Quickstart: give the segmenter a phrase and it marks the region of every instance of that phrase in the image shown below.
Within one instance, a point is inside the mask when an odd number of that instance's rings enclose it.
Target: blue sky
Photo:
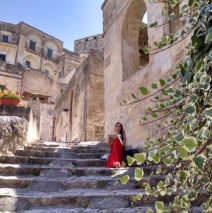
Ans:
[[[16,24],[22,21],[27,23],[63,41],[64,43],[64,47],[70,50],[73,50],[75,40],[88,36],[97,34],[102,33],[103,30],[102,21],[103,23],[101,6],[105,0],[7,0],[1,3],[0,10],[0,21],[3,21]]]

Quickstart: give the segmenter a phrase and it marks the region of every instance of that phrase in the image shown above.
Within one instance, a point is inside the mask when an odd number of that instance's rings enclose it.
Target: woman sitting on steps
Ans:
[[[119,122],[117,122],[115,126],[115,130],[116,136],[114,137],[110,135],[109,136],[108,140],[111,150],[111,152],[106,165],[107,168],[116,167],[114,168],[119,168],[121,167],[121,163],[124,161],[123,152],[123,151],[125,147],[126,141],[126,137],[125,133],[123,129],[123,125]]]

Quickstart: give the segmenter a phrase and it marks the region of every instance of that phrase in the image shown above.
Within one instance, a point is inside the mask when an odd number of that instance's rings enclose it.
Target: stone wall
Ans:
[[[10,154],[8,153],[14,154],[16,149],[21,148],[28,142],[32,142],[28,140],[29,132],[29,124],[34,122],[33,121],[30,117],[30,108],[26,107],[8,106],[0,106],[0,155],[3,154]]]
[[[17,148],[22,148],[26,142],[28,130],[28,123],[26,119],[14,116],[0,116],[0,155],[3,154],[14,154]]]
[[[78,53],[89,53],[91,49],[92,50],[99,50],[103,51],[104,45],[104,38],[102,34],[98,34],[100,35],[96,35],[88,37],[81,39],[75,41],[74,46],[74,51]]]
[[[59,99],[55,108],[56,123],[55,130],[56,134],[55,136],[57,141],[61,141],[61,137],[67,136],[68,141],[79,141],[96,140],[103,139],[104,113],[104,98],[103,93],[104,93],[103,70],[103,57],[102,52],[91,51],[87,59],[83,63],[76,71],[74,75],[68,85],[66,89]],[[72,105],[71,104],[71,95],[73,92],[73,96]]]
[[[154,132],[153,129],[155,122],[147,126],[141,126],[140,123],[141,118],[146,108],[153,103],[148,100],[124,107],[119,104],[124,100],[132,101],[131,93],[139,94],[138,88],[141,86],[147,86],[151,89],[151,84],[166,76],[171,72],[175,70],[176,65],[185,57],[185,47],[188,43],[189,37],[173,47],[156,54],[150,56],[149,61],[144,67],[139,68],[139,28],[143,16],[147,10],[148,23],[152,23],[158,20],[158,24],[163,23],[163,3],[151,4],[147,1],[135,0],[128,0],[124,1],[120,0],[115,1],[111,0],[106,0],[102,7],[104,20],[104,72],[105,96],[105,138],[109,134],[113,134],[115,122],[119,121],[122,122],[126,131],[127,137],[127,144],[134,147],[139,146],[147,139],[157,134],[159,136],[161,132]],[[148,29],[148,44],[152,45],[153,41],[157,41],[169,31],[166,25],[159,28]]]

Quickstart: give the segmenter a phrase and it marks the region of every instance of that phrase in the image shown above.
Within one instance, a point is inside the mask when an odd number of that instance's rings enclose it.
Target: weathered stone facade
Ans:
[[[102,140],[104,137],[104,99],[103,52],[104,42],[103,35],[98,35],[89,37],[75,41],[75,53],[63,48],[63,42],[25,23],[21,22],[17,25],[1,22],[0,23],[0,88],[8,88],[15,91],[20,91],[24,96],[22,103],[32,108],[33,116],[36,116],[36,134],[40,139],[48,141],[52,140],[56,137],[58,141],[65,140],[75,141],[86,140]],[[70,95],[73,91],[73,99],[70,103]],[[94,53],[90,51],[99,51]]]
[[[121,106],[120,103],[124,100],[132,101],[131,93],[139,94],[138,88],[141,86],[147,86],[151,89],[151,84],[158,81],[162,77],[167,76],[170,72],[174,71],[176,66],[185,55],[185,47],[188,43],[189,37],[181,42],[168,49],[152,55],[151,54],[145,66],[141,66],[140,49],[139,44],[141,20],[147,10],[147,18],[149,24],[158,21],[159,24],[164,22],[164,3],[151,4],[149,1],[133,0],[106,0],[102,6],[104,21],[104,73],[105,95],[105,138],[108,134],[112,134],[114,130],[114,124],[118,121],[122,122],[126,130],[127,138],[127,144],[133,146],[139,146],[144,140],[158,133],[153,131],[153,123],[146,126],[141,126],[140,121],[145,109],[153,103],[148,100],[132,105],[126,106]],[[179,22],[167,24],[157,28],[152,28],[148,29],[148,39],[146,42],[151,46],[154,41],[158,41],[171,30],[174,31],[182,26],[185,20],[182,17]]]
[[[60,141],[63,136],[67,141],[76,141],[99,140],[103,140],[104,136],[104,87],[103,64],[103,53],[98,51],[91,51],[81,66],[77,68],[75,73],[69,83],[66,89],[58,101],[55,108],[55,115],[56,119],[55,128],[55,136],[57,141]]]

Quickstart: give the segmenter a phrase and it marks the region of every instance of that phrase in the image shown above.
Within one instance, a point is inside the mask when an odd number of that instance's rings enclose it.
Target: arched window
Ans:
[[[142,0],[132,0],[126,12],[122,27],[122,33],[121,37],[122,47],[122,68],[123,72],[122,79],[123,81],[127,79],[143,67],[149,62],[149,60],[148,56],[144,54],[143,49],[145,47],[148,45],[148,34],[147,29],[142,29],[141,27],[142,21],[148,22],[147,21],[146,6],[144,1]]]

